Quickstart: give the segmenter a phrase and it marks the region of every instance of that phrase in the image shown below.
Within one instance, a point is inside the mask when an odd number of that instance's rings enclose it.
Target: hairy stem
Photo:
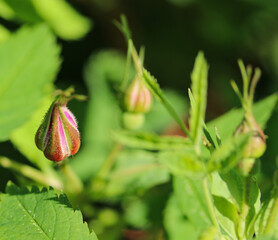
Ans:
[[[21,174],[22,175],[40,184],[53,187],[56,189],[61,189],[64,187],[63,186],[62,182],[58,179],[53,177],[50,177],[46,175],[40,171],[34,168],[27,165],[16,162],[5,157],[0,157],[0,166],[4,167],[5,168],[10,169]]]
[[[62,164],[61,163],[60,169],[63,174],[65,177],[67,182],[66,186],[68,191],[76,193],[81,193],[83,190],[83,184],[79,177],[74,172],[69,164],[67,159],[66,158]]]
[[[205,199],[207,204],[208,209],[212,222],[215,226],[220,234],[221,234],[220,226],[219,225],[215,212],[215,210],[211,194],[209,190],[208,182],[207,177],[204,177],[202,183],[203,190],[205,195]]]
[[[118,143],[116,143],[107,157],[102,166],[97,175],[97,177],[101,178],[105,178],[106,176],[109,172],[113,165],[117,155],[121,149],[122,147],[122,145]]]

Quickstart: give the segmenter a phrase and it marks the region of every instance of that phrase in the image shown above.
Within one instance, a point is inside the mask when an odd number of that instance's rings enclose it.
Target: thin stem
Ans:
[[[250,182],[250,177],[244,177],[244,183],[243,194],[242,205],[240,206],[239,221],[237,231],[238,236],[239,240],[245,239],[246,223],[246,219],[249,212],[249,207],[247,203],[246,205],[246,188],[248,188],[249,180]]]
[[[83,190],[83,184],[79,177],[78,177],[72,169],[68,162],[68,158],[67,160],[66,158],[60,166],[60,169],[63,174],[65,177],[67,181],[67,185],[66,185],[68,189],[67,190],[71,192],[77,193],[81,193]]]
[[[243,102],[243,98],[237,85],[234,80],[230,80],[232,81],[230,83],[234,91],[240,100],[241,104]]]
[[[5,157],[1,157],[0,160],[0,166],[4,167],[5,168],[10,169],[17,172],[26,177],[40,184],[53,187],[56,189],[62,189],[63,185],[59,179],[47,176],[38,170],[34,168],[27,165],[16,162]]]
[[[143,66],[145,55],[145,47],[143,46],[140,47],[139,56],[140,60]]]
[[[203,190],[205,195],[205,198],[209,212],[211,219],[213,223],[217,229],[220,234],[221,234],[220,226],[219,225],[215,212],[215,210],[211,194],[209,190],[208,182],[207,177],[204,177],[202,183]]]
[[[109,172],[113,165],[117,155],[121,149],[122,147],[122,145],[118,143],[116,143],[112,149],[110,153],[107,157],[102,166],[97,175],[97,177],[101,178],[105,178],[106,176]]]
[[[250,104],[252,104],[254,100],[254,95],[256,86],[261,76],[261,70],[258,68],[256,68],[254,74],[254,75],[251,82],[250,89]]]
[[[270,211],[270,214],[267,220],[266,226],[265,227],[264,234],[270,234],[271,232],[272,229],[273,231],[273,226],[275,222],[276,217],[278,212],[278,196],[276,196]]]
[[[128,42],[128,46],[126,62],[125,68],[124,75],[121,85],[121,87],[120,87],[122,92],[126,89],[128,80],[129,73],[131,61],[131,56],[132,46],[133,48],[132,40],[129,39]]]
[[[249,82],[248,75],[245,68],[243,61],[240,59],[239,58],[238,63],[241,73],[243,81],[243,98],[246,103],[248,100],[248,90]]]
[[[131,53],[134,63],[137,73],[140,76],[138,77],[142,77],[143,75],[143,69],[142,69],[143,67],[140,59],[134,46],[133,44],[132,47]]]
[[[118,171],[114,173],[110,176],[110,180],[114,179],[118,179],[122,177],[124,177],[142,172],[155,168],[159,167],[159,165],[154,163],[152,164],[148,164],[141,166],[131,168],[119,171]]]

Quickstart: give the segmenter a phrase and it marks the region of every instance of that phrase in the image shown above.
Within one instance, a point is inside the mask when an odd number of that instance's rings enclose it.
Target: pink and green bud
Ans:
[[[152,97],[151,93],[144,83],[140,78],[136,77],[131,84],[127,90],[124,101],[125,103],[126,110],[127,112],[136,113],[145,113],[149,111],[151,107],[152,103]]]
[[[35,138],[35,142],[37,146],[44,154],[46,158],[53,161],[58,162],[69,156],[76,154],[79,149],[80,145],[80,135],[77,127],[77,123],[75,118],[71,111],[66,107],[67,100],[62,99],[62,102],[60,97],[52,104],[45,116],[36,134]]]
[[[250,133],[251,135],[249,140],[245,148],[243,153],[243,157],[248,158],[260,158],[264,153],[266,149],[266,141],[265,136],[262,130],[258,125],[254,117],[252,116],[247,116],[243,121],[236,130],[235,133],[236,134],[246,133]]]

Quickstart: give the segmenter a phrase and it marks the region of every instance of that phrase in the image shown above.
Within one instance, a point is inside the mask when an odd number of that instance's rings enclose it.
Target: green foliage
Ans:
[[[0,4],[0,15],[5,18],[11,19],[11,18],[24,23],[38,23],[45,22],[54,30],[56,34],[62,38],[70,40],[78,39],[82,37],[90,30],[91,26],[90,21],[86,18],[82,16],[64,0],[55,1],[55,0],[42,1],[38,0],[27,0],[23,1],[17,0],[1,0],[4,2],[1,2],[2,6]]]
[[[55,42],[55,39],[53,35],[47,27],[43,25],[41,25],[31,28],[23,28],[13,35],[5,42],[0,45],[0,57],[1,61],[0,68],[0,113],[1,117],[0,124],[0,140],[3,141],[8,139],[12,131],[27,121],[30,116],[37,107],[44,95],[46,90],[50,83],[52,83],[60,65],[59,52],[59,48]]]
[[[186,127],[182,121],[173,107],[165,96],[159,85],[157,81],[148,71],[144,69],[143,72],[143,76],[147,84],[152,92],[157,98],[165,107],[169,113],[178,124],[185,133],[185,134],[189,136],[189,133]]]
[[[269,236],[271,236],[275,239],[277,239],[278,235],[278,218],[277,214],[278,208],[278,200],[277,196],[274,195],[270,200],[264,203],[262,207],[259,215],[257,219],[256,226],[257,234],[265,234]]]
[[[192,95],[194,99],[194,105],[191,99],[190,118],[189,124],[190,126],[190,135],[192,139],[195,146],[199,148],[201,144],[202,139],[201,139],[203,132],[203,124],[205,117],[206,104],[207,90],[207,84],[208,66],[202,52],[199,52],[196,58],[192,74],[191,75],[192,83],[191,87],[192,91]]]
[[[85,70],[85,79],[88,87],[90,100],[88,106],[85,126],[86,130],[82,138],[83,140],[83,148],[75,159],[71,163],[74,168],[82,179],[87,179],[97,172],[112,146],[111,131],[118,127],[120,124],[120,109],[112,90],[113,84],[120,82],[123,76],[125,64],[124,57],[119,52],[113,51],[103,51],[105,52],[100,52],[92,56],[89,61]]]
[[[159,163],[155,155],[148,152],[142,151],[135,151],[128,150],[121,152],[118,157],[112,173],[109,174],[108,179],[108,184],[105,190],[108,198],[131,193],[137,192],[141,192],[146,190],[157,185],[168,182],[170,177],[169,173],[165,167]]]
[[[168,236],[169,240],[179,240],[184,238],[184,236],[191,240],[197,240],[200,233],[199,233],[191,222],[185,217],[183,215],[178,206],[178,203],[174,194],[169,199],[166,206],[164,214],[164,223]]]
[[[207,207],[205,195],[204,196],[202,181],[204,180],[201,178],[193,179],[188,177],[178,176],[174,176],[173,182],[174,192],[182,213],[194,224],[195,229],[199,232],[203,231],[212,226],[211,217],[210,219],[210,214]]]
[[[38,187],[34,187],[30,190],[26,188],[19,188],[13,184],[9,183],[7,186],[5,194],[1,194],[0,209],[0,238],[4,240],[18,240],[22,239],[31,240],[35,239],[38,240],[52,239],[61,240],[67,240],[85,239],[98,240],[94,233],[90,233],[87,224],[83,223],[81,212],[72,208],[65,194],[58,194],[52,189],[48,190],[45,188],[39,191]]]
[[[52,88],[48,90],[49,94],[42,100],[37,109],[31,116],[31,118],[24,124],[20,127],[14,130],[11,135],[10,139],[17,148],[27,159],[38,167],[44,172],[53,173],[53,169],[51,167],[51,161],[47,161],[42,151],[39,150],[34,143],[34,137],[39,126],[39,125],[52,102],[52,98],[50,95],[50,91]]]
[[[248,135],[239,135],[230,138],[226,141],[218,148],[213,152],[207,164],[208,171],[213,171],[217,170],[222,171],[228,171],[232,168],[236,166],[236,165],[241,159],[246,143],[247,143],[250,136]]]
[[[162,137],[158,135],[146,133],[142,133],[123,131],[119,131],[121,132],[114,132],[114,138],[120,143],[130,147],[142,149],[153,150],[179,150],[191,148],[191,142],[183,137],[175,136],[166,136]]]
[[[232,136],[235,130],[243,119],[244,111],[241,109],[233,109],[227,113],[208,123],[207,125],[210,132],[214,132],[214,127],[216,126],[222,140],[223,141]],[[278,95],[275,93],[258,102],[253,105],[253,112],[257,122],[262,129],[264,129],[277,103],[278,97]],[[216,140],[216,137],[213,139]]]
[[[174,175],[180,175],[187,176],[193,179],[197,177],[199,177],[205,175],[206,169],[205,169],[203,164],[198,157],[195,152],[193,148],[191,147],[186,150],[182,151],[178,150],[179,151],[163,151],[163,152],[159,154],[159,158],[162,163],[165,164]]]

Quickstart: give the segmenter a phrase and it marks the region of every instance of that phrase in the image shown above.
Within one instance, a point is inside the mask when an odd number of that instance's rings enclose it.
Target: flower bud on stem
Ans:
[[[53,161],[58,162],[69,156],[76,154],[79,149],[80,145],[80,135],[77,126],[77,122],[74,116],[70,110],[66,106],[68,102],[72,99],[79,99],[84,100],[86,97],[82,95],[72,95],[74,89],[71,87],[65,91],[58,90],[56,93],[58,95],[55,100],[50,107],[45,116],[36,134],[35,138],[35,142],[37,146],[44,154],[46,158]]]
[[[232,79],[231,83],[232,87],[236,93],[240,100],[245,113],[244,114],[244,118],[240,124],[237,128],[234,133],[235,135],[242,134],[250,133],[251,135],[249,140],[243,152],[243,158],[239,164],[239,168],[243,174],[243,175],[247,176],[250,172],[254,165],[256,159],[261,157],[265,151],[266,147],[266,141],[265,136],[262,130],[257,123],[254,117],[252,110],[252,104],[253,106],[255,88],[261,75],[260,69],[256,68],[255,69],[253,77],[252,76],[253,68],[249,65],[245,68],[242,60],[239,60],[238,62],[242,77],[243,81],[243,96],[240,92],[236,84]]]

